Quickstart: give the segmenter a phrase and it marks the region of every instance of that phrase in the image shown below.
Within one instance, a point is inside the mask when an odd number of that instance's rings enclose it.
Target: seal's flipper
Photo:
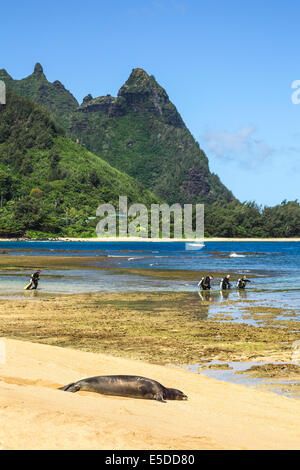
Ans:
[[[59,390],[66,391],[67,391],[69,387],[73,386],[75,383],[71,383],[63,387],[60,387]]]
[[[168,403],[164,400],[163,394],[160,392],[158,393],[156,393],[153,397],[153,399],[164,403]]]
[[[75,384],[76,383],[71,383],[63,387],[59,388],[59,390],[66,391],[74,393],[80,390],[80,386]]]

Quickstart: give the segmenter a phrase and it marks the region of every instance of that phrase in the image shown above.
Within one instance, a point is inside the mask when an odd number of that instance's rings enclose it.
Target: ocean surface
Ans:
[[[199,271],[199,280],[203,274],[215,273],[215,278],[212,284],[212,295],[220,295],[219,283],[222,275],[229,273],[235,278],[245,274],[252,282],[247,287],[247,296],[262,291],[279,294],[293,303],[300,300],[300,242],[205,242],[206,246],[201,249],[186,249],[186,244],[179,242],[70,242],[37,241],[9,241],[0,243],[0,256],[5,258],[6,255],[31,256],[34,265],[34,256],[88,257],[89,261],[74,269],[61,268],[61,262],[57,269],[52,268],[42,269],[39,290],[44,293],[107,292],[172,291],[197,291],[197,282],[180,279],[162,279],[134,274],[128,276],[117,271],[123,268],[150,270],[168,270]],[[0,295],[19,293],[29,280],[32,269],[0,269]],[[231,298],[238,294],[235,288],[230,293]]]

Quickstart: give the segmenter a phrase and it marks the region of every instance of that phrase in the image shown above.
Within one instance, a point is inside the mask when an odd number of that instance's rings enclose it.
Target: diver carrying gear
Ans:
[[[220,289],[223,290],[230,289],[232,285],[231,284],[229,281],[230,277],[230,275],[228,275],[222,279],[220,285]]]
[[[203,278],[199,281],[198,286],[203,290],[210,290],[211,288],[211,281],[213,278],[213,276],[208,276],[206,277],[201,277]]]
[[[247,276],[243,276],[242,278],[238,280],[237,284],[237,288],[240,289],[245,289],[246,285],[247,282],[251,282],[250,280],[245,277]]]
[[[37,289],[40,276],[40,270],[39,270],[35,272],[31,275],[31,280],[29,284],[25,286],[24,290],[28,290],[32,289],[33,290]]]

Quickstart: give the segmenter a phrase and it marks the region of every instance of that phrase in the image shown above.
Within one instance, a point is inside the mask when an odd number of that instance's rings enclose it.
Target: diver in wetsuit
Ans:
[[[37,271],[31,275],[32,283],[30,287],[28,288],[33,290],[36,289],[37,289],[39,280],[40,278],[40,270]]]
[[[237,288],[240,289],[245,289],[247,281],[248,282],[252,282],[245,276],[242,277],[242,278],[238,280],[237,284]]]
[[[223,290],[230,289],[232,285],[231,284],[229,281],[230,277],[230,275],[228,275],[222,279],[220,285],[221,290]]]
[[[211,288],[211,281],[213,278],[213,276],[208,276],[206,277],[204,279],[204,277],[199,281],[198,286],[203,290],[210,290]]]

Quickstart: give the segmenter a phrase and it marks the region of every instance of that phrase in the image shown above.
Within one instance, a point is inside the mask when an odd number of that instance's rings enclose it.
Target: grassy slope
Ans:
[[[207,158],[186,128],[177,128],[162,122],[143,112],[135,113],[130,111],[123,116],[110,118],[93,111],[89,115],[77,113],[72,122],[72,136],[80,135],[80,139],[89,148],[116,167],[142,182],[155,193],[170,203],[176,202],[181,203],[212,202],[218,200],[230,201],[234,199],[231,192],[226,189],[215,174],[210,173]]]
[[[112,167],[106,162],[64,136],[62,131],[44,110],[29,100],[17,96],[9,92],[6,106],[0,107],[0,175],[2,202],[0,213],[0,231],[13,230],[27,231],[31,230],[72,235],[84,234],[91,236],[95,233],[94,226],[96,222],[91,222],[92,226],[85,226],[87,217],[95,216],[96,209],[100,203],[111,203],[116,206],[120,195],[128,195],[128,203],[139,202],[149,205],[160,201],[141,185],[127,175]]]

